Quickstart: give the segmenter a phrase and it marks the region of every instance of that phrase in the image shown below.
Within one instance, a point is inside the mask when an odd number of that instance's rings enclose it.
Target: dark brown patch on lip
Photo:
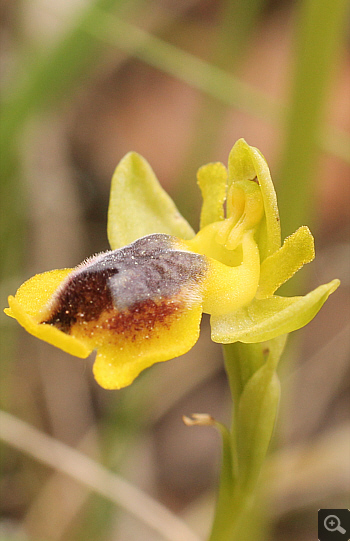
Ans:
[[[85,321],[87,322],[96,320],[104,310],[111,310],[113,306],[111,293],[107,285],[108,278],[117,271],[104,270],[99,272],[94,272],[82,273],[71,280],[56,300],[53,312],[49,318],[46,319],[41,323],[54,325],[62,331],[68,333],[73,325],[79,321]]]
[[[194,300],[199,290],[199,284],[204,277],[207,266],[205,258],[198,254],[172,248],[176,239],[168,235],[156,234],[142,238],[121,249],[99,255],[75,269],[52,298],[47,308],[47,315],[40,323],[53,325],[69,335],[72,327],[78,324],[94,323],[98,326],[101,315],[104,328],[123,333],[128,329],[146,328],[153,329],[156,321],[164,322],[170,314],[179,309],[179,298],[182,292]],[[105,313],[111,313],[110,317],[106,318]]]
[[[135,305],[131,308],[121,312],[115,310],[103,312],[100,316],[99,320],[93,325],[80,324],[80,331],[86,336],[90,338],[94,336],[98,340],[97,336],[101,331],[105,337],[106,331],[117,340],[129,340],[133,341],[151,338],[156,330],[163,328],[170,328],[171,324],[175,318],[180,316],[181,312],[185,309],[185,302],[179,299],[164,299],[156,301],[150,299]]]

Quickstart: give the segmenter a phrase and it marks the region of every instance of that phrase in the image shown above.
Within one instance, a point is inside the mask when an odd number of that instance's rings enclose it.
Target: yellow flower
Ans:
[[[93,371],[100,386],[110,389],[120,388],[130,384],[141,371],[157,362],[169,360],[188,351],[197,342],[202,311],[211,314],[212,340],[222,343],[264,341],[300,328],[311,320],[328,297],[339,285],[338,279],[319,287],[304,297],[286,298],[274,295],[275,291],[303,265],[314,258],[313,238],[307,227],[301,227],[281,245],[279,220],[276,197],[267,164],[259,151],[240,139],[230,153],[228,171],[221,163],[209,164],[198,170],[198,181],[203,197],[200,230],[196,235],[159,184],[149,164],[136,153],[128,153],[119,164],[113,176],[108,217],[108,235],[112,251],[95,256],[73,269],[57,270],[36,275],[21,286],[14,297],[9,297],[9,308],[4,311],[16,320],[30,333],[76,356],[83,358],[98,349]]]

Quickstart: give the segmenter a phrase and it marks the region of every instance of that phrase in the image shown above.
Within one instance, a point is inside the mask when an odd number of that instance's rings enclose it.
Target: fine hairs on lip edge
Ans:
[[[198,301],[198,287],[206,267],[205,258],[198,254],[174,249],[172,236],[160,234],[154,234],[140,239],[122,249],[106,252],[87,260],[73,271],[62,284],[45,309],[42,322],[54,325],[64,332],[68,332],[77,321],[96,321],[104,311],[115,310],[119,312],[134,311],[137,306],[145,308],[147,302],[148,312],[152,303],[173,299],[179,296],[186,304]]]

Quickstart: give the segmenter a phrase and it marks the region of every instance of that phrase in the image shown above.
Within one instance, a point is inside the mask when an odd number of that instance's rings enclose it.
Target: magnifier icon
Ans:
[[[338,531],[342,534],[346,534],[346,530],[341,526],[340,519],[335,515],[329,515],[325,518],[324,523],[324,525],[327,530],[331,532]]]

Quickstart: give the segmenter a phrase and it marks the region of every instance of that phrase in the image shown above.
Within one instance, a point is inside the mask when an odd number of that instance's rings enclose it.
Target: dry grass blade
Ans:
[[[25,422],[6,412],[0,411],[1,439],[8,444],[31,456],[45,464],[67,475],[123,508],[163,536],[167,541],[200,541],[199,537],[190,530],[183,521],[173,514],[162,505],[146,494],[117,475],[111,472],[90,458],[76,450],[44,434]]]

